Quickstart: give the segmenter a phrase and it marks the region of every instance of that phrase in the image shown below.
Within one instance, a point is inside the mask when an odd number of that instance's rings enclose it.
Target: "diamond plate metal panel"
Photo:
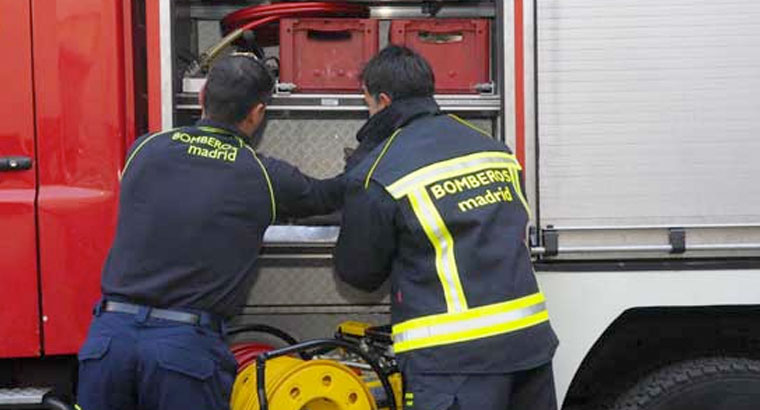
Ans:
[[[334,176],[343,170],[344,162],[344,147],[355,147],[357,143],[354,137],[365,121],[361,119],[342,120],[338,119],[274,119],[269,121],[261,142],[257,147],[257,152],[284,160],[298,167],[304,172],[315,177],[322,178]]]
[[[463,115],[459,115],[472,124],[481,129],[487,132],[489,135],[494,136],[494,131],[493,127],[494,123],[492,119],[476,119],[468,118]]]
[[[331,266],[321,267],[267,266],[260,268],[259,276],[251,290],[246,305],[250,306],[303,305],[347,305],[389,303],[389,288],[388,283],[377,291],[372,293],[368,293],[352,288],[339,280],[335,275]]]
[[[357,144],[355,136],[366,120],[360,119],[274,119],[269,121],[261,142],[257,147],[257,152],[284,160],[298,167],[304,172],[312,176],[320,178],[330,177],[336,175],[342,171],[344,164],[344,153],[343,148],[348,147],[354,148]],[[493,135],[493,121],[489,119],[471,119],[470,122]]]

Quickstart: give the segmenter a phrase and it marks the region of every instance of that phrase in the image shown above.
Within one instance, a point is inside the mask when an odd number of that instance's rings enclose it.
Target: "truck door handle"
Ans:
[[[8,156],[4,157],[0,157],[0,172],[5,171],[18,171],[31,169],[32,165],[32,159],[28,157],[20,156]]]

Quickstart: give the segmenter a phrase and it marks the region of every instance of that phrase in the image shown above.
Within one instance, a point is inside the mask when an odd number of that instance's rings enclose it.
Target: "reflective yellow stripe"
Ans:
[[[427,191],[427,185],[442,180],[487,169],[508,169],[513,185],[517,183],[515,175],[520,166],[515,157],[508,153],[497,151],[488,151],[463,156],[429,165],[411,173],[389,186],[387,190],[397,200],[407,195],[412,208],[435,251],[435,264],[437,273],[442,285],[448,312],[461,312],[467,310],[468,306],[459,275],[455,254],[454,239]],[[519,187],[515,185],[515,191],[519,193]]]
[[[271,205],[272,214],[271,223],[274,224],[276,217],[276,203],[275,196],[272,183],[268,173],[265,167],[253,149],[250,146],[246,145],[245,146],[252,154],[254,158],[258,163],[262,170],[269,190],[270,195]]]
[[[401,353],[412,350],[468,341],[513,332],[534,326],[540,324],[549,320],[548,312],[545,309],[537,313],[521,319],[480,328],[464,330],[458,332],[424,338],[402,342],[394,343],[393,347],[395,353]]]
[[[491,134],[482,129],[467,121],[453,114],[449,114],[449,117],[462,124],[486,136],[490,138],[492,138]]]
[[[366,176],[364,186],[366,190],[369,186],[369,182],[370,184],[371,177],[383,156],[384,156],[391,144],[395,138],[399,133],[402,129],[398,129],[391,135],[378,156],[374,162]]]
[[[433,315],[415,319],[393,326],[394,352],[399,353],[411,350],[473,340],[524,329],[547,321],[549,317],[545,306],[543,294],[539,292],[528,296],[514,300],[470,309],[464,312]]]
[[[409,200],[413,210],[435,251],[435,264],[437,273],[442,285],[448,312],[461,312],[467,310],[467,304],[462,287],[454,254],[454,240],[433,203],[426,189],[422,187],[409,195]]]
[[[416,318],[397,324],[392,327],[392,334],[396,334],[410,329],[438,324],[453,323],[464,320],[471,319],[483,315],[488,315],[514,309],[519,309],[546,301],[541,291],[527,296],[512,300],[478,307],[470,309],[466,312],[456,314],[444,313]]]
[[[501,168],[512,168],[521,169],[518,160],[512,155],[504,152],[494,151],[488,151],[463,156],[435,163],[422,168],[407,175],[388,186],[387,190],[396,199],[403,197],[413,190],[421,186],[426,186],[437,181],[486,169]]]
[[[512,177],[512,183],[514,188],[528,215],[528,218],[531,219],[532,215],[530,208],[527,201],[522,192],[521,185],[521,181],[519,177],[519,173],[517,169],[510,169],[510,173]]]

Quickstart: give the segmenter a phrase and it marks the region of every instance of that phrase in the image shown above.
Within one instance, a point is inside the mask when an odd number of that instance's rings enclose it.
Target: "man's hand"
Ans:
[[[344,156],[344,162],[347,162],[349,158],[353,155],[356,150],[356,148],[349,147],[345,147],[343,148]]]

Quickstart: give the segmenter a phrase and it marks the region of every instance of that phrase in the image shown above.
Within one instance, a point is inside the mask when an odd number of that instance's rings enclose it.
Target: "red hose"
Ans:
[[[366,16],[368,13],[368,8],[362,5],[343,3],[313,2],[299,2],[297,3],[280,3],[269,5],[248,7],[229,14],[225,16],[221,23],[225,34],[233,30],[241,27],[245,28],[249,25],[256,27],[266,24],[256,22],[265,18],[272,18],[269,22],[285,17],[308,16],[334,16],[338,15],[355,16]]]
[[[321,2],[299,2],[297,3],[280,3],[269,5],[248,7],[229,14],[222,21],[222,25],[227,29],[233,29],[238,27],[248,21],[272,15],[298,15],[303,11],[317,9],[327,14],[340,14],[367,15],[368,9],[364,6],[355,4],[343,3]]]
[[[259,27],[275,21],[277,21],[281,18],[278,16],[269,16],[271,17],[267,17],[252,21],[242,26],[243,31],[244,30],[252,30]]]
[[[238,372],[242,371],[246,367],[255,362],[256,357],[260,354],[274,349],[273,345],[253,342],[245,342],[247,343],[234,344],[230,349],[235,358],[238,363]]]

